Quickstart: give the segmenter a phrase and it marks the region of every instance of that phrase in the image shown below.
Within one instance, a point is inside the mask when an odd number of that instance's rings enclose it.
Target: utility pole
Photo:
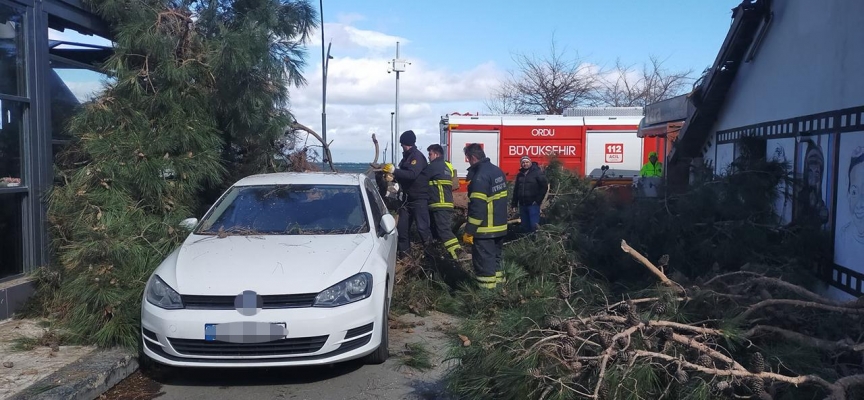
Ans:
[[[395,150],[397,141],[395,135],[398,135],[399,131],[399,83],[400,73],[405,71],[407,65],[411,64],[399,58],[399,41],[396,44],[396,57],[392,60],[391,69],[388,73],[392,72],[396,72],[396,82],[395,103],[394,122],[394,162],[395,160]]]
[[[395,164],[396,152],[396,143],[397,143],[394,124],[394,118],[395,112],[391,112],[391,130],[390,134],[391,146],[391,163]]]
[[[322,147],[322,171],[326,170],[328,162],[327,140],[326,129],[326,92],[327,70],[327,61],[329,61],[329,45],[326,54],[324,45],[325,41],[324,34],[323,5],[323,0],[319,0],[319,11],[321,23],[320,25],[321,29],[322,71],[322,136],[323,140]]]

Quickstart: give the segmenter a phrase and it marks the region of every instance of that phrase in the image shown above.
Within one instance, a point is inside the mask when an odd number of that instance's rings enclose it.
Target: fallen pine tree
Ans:
[[[622,207],[611,204],[601,191],[592,191],[589,183],[554,166],[547,171],[554,186],[542,231],[505,244],[505,261],[509,282],[493,292],[467,288],[437,296],[424,292],[427,307],[447,307],[465,318],[455,339],[452,357],[460,362],[446,377],[449,389],[462,399],[536,399],[724,399],[728,398],[781,399],[823,398],[836,400],[864,398],[864,302],[841,302],[818,295],[811,285],[817,265],[825,260],[824,234],[805,224],[782,226],[773,214],[777,185],[785,179],[785,166],[760,160],[737,160],[731,173],[694,186],[690,192]]]
[[[627,399],[695,399],[734,398],[783,399],[820,398],[839,400],[864,398],[864,322],[864,302],[839,303],[755,268],[715,275],[700,284],[681,284],[670,279],[625,243],[622,247],[641,258],[662,282],[646,291],[632,293],[630,298],[616,299],[582,267],[570,265],[567,272],[520,284],[509,284],[498,293],[490,293],[485,304],[499,311],[467,321],[460,332],[473,343],[467,347],[457,344],[453,356],[462,362],[448,377],[450,389],[466,398]]]

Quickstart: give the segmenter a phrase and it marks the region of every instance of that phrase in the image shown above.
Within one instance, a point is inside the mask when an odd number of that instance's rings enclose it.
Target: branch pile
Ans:
[[[462,398],[531,399],[864,399],[864,300],[840,302],[815,293],[813,267],[823,261],[822,232],[805,225],[781,227],[773,213],[778,183],[785,181],[783,164],[736,159],[736,172],[694,184],[689,192],[659,199],[641,199],[629,205],[612,204],[605,193],[591,190],[590,182],[554,166],[547,169],[552,197],[539,232],[505,244],[504,262],[509,281],[494,291],[466,290],[457,296],[458,308],[467,321],[458,330],[473,343],[467,347],[454,337],[452,356],[461,362],[447,375],[448,388]]]
[[[558,277],[555,299],[549,299],[544,308],[553,312],[534,320],[530,308],[520,310],[532,322],[524,333],[504,335],[499,328],[474,330],[471,339],[481,344],[480,348],[462,351],[463,366],[451,376],[451,386],[461,392],[477,395],[468,383],[478,376],[458,376],[496,358],[499,351],[508,355],[510,370],[482,371],[489,376],[499,376],[483,381],[485,396],[497,398],[623,399],[628,398],[747,398],[751,399],[822,398],[833,400],[859,399],[864,393],[864,322],[864,301],[844,303],[825,298],[804,288],[745,266],[744,270],[716,275],[700,284],[680,284],[668,278],[662,270],[669,261],[667,256],[656,266],[622,241],[622,248],[655,274],[661,283],[654,288],[632,297],[614,300],[609,296],[592,297],[584,294],[588,279],[584,276],[574,277],[574,266]],[[493,320],[478,327],[507,323]]]

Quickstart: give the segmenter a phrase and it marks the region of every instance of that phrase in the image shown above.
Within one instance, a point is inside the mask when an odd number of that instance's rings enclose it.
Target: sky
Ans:
[[[400,43],[400,58],[411,63],[400,76],[399,131],[412,129],[417,135],[420,149],[439,141],[439,122],[442,115],[457,112],[487,112],[484,102],[499,82],[514,70],[513,54],[547,56],[553,39],[568,58],[578,58],[602,70],[612,67],[618,58],[626,64],[642,64],[652,56],[665,60],[664,66],[672,70],[694,70],[694,78],[712,64],[731,24],[732,9],[742,0],[535,0],[531,2],[507,2],[488,0],[387,1],[377,0],[324,0],[324,41],[332,42],[327,74],[327,134],[335,162],[370,162],[374,158],[371,134],[376,133],[383,149],[390,137],[391,115],[395,108],[395,73],[388,73],[389,63],[396,55],[396,42]],[[291,110],[300,122],[319,132],[321,127],[322,94],[321,34],[318,29],[307,44],[307,64],[303,70],[307,86],[291,88]],[[79,72],[60,74],[76,95],[84,99],[98,86],[99,74]],[[50,32],[51,39],[70,39],[89,43],[102,42],[68,32]]]

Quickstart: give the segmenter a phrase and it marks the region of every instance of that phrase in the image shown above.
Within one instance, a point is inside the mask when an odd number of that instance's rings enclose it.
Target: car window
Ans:
[[[383,229],[380,225],[381,218],[383,217],[383,209],[385,209],[377,192],[372,189],[367,185],[366,190],[367,197],[369,198],[370,206],[372,212],[373,222],[374,226],[379,235],[384,234]]]
[[[233,187],[203,220],[196,234],[267,235],[316,235],[349,234],[368,232],[369,226],[359,186],[347,185],[260,185],[252,186]]]

